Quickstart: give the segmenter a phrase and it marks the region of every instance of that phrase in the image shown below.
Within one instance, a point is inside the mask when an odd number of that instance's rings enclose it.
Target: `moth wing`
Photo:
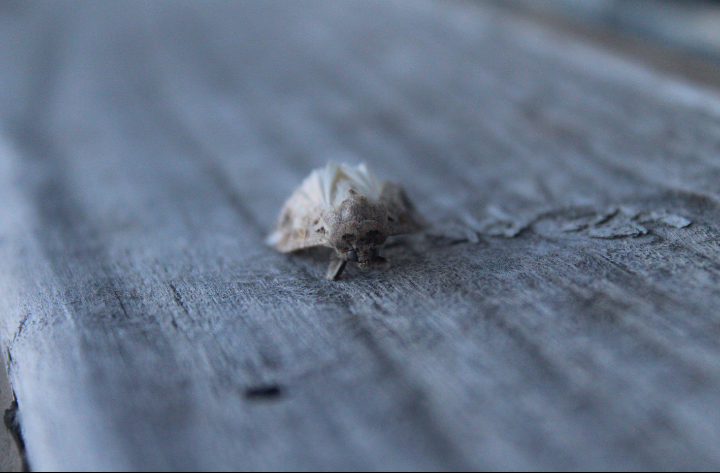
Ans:
[[[307,248],[319,246],[329,246],[326,234],[326,227],[323,217],[323,213],[327,207],[322,195],[323,177],[313,172],[285,203],[278,219],[275,229],[267,239],[267,243],[272,246],[280,252],[287,253]]]
[[[268,238],[266,242],[281,252],[287,253],[307,248],[319,246],[329,246],[319,208],[303,208],[288,200],[281,213],[276,228]]]
[[[390,235],[395,235],[418,232],[425,227],[425,223],[419,215],[411,201],[409,199],[406,192],[402,186],[393,182],[383,181],[380,196],[380,202],[384,204],[388,212],[388,223],[390,230]]]

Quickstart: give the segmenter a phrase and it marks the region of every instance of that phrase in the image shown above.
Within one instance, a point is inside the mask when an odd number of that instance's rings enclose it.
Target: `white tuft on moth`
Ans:
[[[377,180],[364,163],[356,167],[330,162],[326,167],[314,170],[284,204],[275,229],[266,242],[282,253],[288,253],[303,249],[320,246],[332,248],[333,252],[326,276],[328,280],[337,280],[348,262],[357,262],[361,268],[387,261],[378,254],[389,236],[419,231],[422,227],[422,221],[417,215],[403,188],[395,183]]]

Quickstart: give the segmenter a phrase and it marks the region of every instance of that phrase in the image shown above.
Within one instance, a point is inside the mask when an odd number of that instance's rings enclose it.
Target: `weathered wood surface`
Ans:
[[[720,139],[720,101],[715,93],[692,88],[487,7],[469,3],[325,2],[150,3],[98,2],[0,2],[0,288],[1,334],[33,469],[509,469],[664,469],[720,467]],[[323,257],[281,255],[262,244],[285,198],[309,171],[330,159],[368,162],[380,176],[403,182],[433,229],[398,240],[385,251],[390,267],[364,272],[350,268],[339,282],[325,282]]]

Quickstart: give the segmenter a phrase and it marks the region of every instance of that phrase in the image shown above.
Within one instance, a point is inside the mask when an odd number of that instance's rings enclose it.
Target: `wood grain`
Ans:
[[[0,332],[33,470],[179,469],[717,469],[720,464],[720,248],[719,244],[720,100],[716,94],[649,71],[577,41],[483,5],[422,2],[62,3],[0,3],[0,202]],[[397,238],[385,251],[390,266],[366,271],[349,268],[339,282],[325,282],[323,255],[280,255],[263,244],[285,199],[309,171],[330,159],[369,163],[378,175],[402,183],[432,228],[420,235]]]

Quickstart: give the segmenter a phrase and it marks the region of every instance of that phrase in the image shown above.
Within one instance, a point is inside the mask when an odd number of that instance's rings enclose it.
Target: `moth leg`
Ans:
[[[331,258],[328,268],[326,276],[327,280],[337,280],[340,276],[344,269],[347,263],[346,261],[339,258],[334,254]]]

